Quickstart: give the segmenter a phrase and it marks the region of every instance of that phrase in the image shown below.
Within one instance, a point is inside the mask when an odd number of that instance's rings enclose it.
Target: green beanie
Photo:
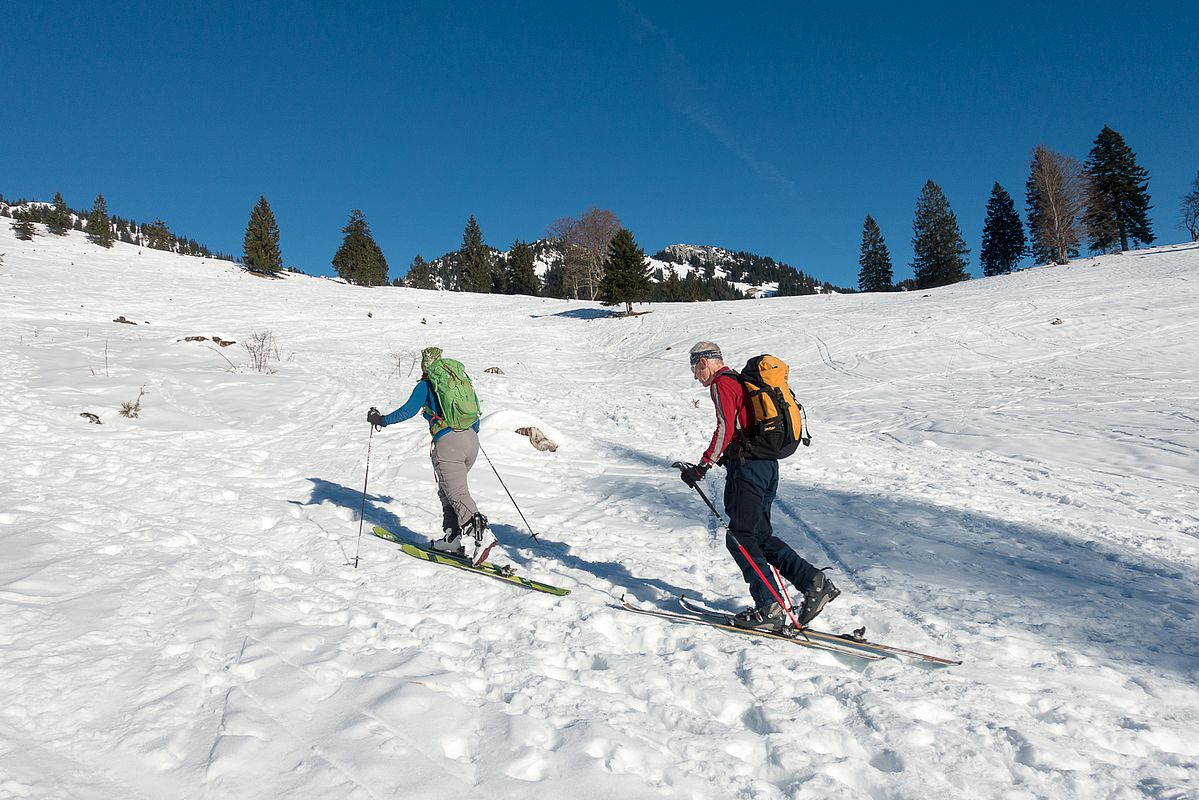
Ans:
[[[437,347],[429,347],[422,350],[421,363],[422,373],[426,373],[431,364],[442,357],[442,350]]]

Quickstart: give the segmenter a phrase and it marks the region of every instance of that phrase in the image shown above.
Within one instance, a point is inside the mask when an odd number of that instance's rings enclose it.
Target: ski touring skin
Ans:
[[[708,613],[678,613],[640,606],[632,603],[622,596],[621,603],[623,608],[634,613],[655,617],[673,622],[705,625],[729,632],[786,642],[793,644],[859,659],[869,662],[883,660],[886,656],[880,653],[851,647],[850,643],[810,639],[795,631],[774,632],[742,628],[732,625],[728,616]]]
[[[905,658],[940,666],[956,666],[961,664],[961,660],[954,660],[894,646],[870,641],[864,638],[865,629],[861,628],[850,634],[837,634],[805,627],[802,632],[811,641],[833,643],[841,647],[848,647],[860,652],[874,653],[881,658]],[[684,597],[679,597],[680,605],[687,611],[707,619],[720,619],[731,625],[731,615],[704,607]]]
[[[410,556],[430,563],[447,565],[467,571],[481,574],[535,591],[563,597],[570,593],[569,589],[553,586],[516,575],[513,566],[499,566],[486,562],[476,567],[465,558],[421,547],[404,541],[389,531],[379,526],[374,526],[371,531],[375,536],[398,545],[401,551]]]

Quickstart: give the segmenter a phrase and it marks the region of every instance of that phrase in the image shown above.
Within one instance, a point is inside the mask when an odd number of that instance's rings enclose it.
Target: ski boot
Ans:
[[[763,608],[751,607],[733,616],[732,623],[735,627],[749,629],[776,632],[781,632],[787,621],[787,616],[781,605],[775,601]]]
[[[804,601],[802,607],[797,616],[797,621],[801,627],[805,627],[822,612],[825,605],[839,596],[840,592],[826,575],[822,572],[818,572],[816,578],[803,592]]]
[[[480,513],[476,513],[464,526],[461,538],[465,547],[466,555],[474,566],[478,566],[485,562],[496,544],[496,538],[488,526],[487,518]]]

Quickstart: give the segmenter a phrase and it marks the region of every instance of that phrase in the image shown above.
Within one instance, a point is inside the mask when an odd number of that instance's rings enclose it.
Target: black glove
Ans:
[[[371,407],[368,412],[366,421],[377,428],[385,427],[386,423],[385,424],[383,416],[375,407]]]
[[[681,480],[690,487],[695,488],[698,482],[703,480],[709,468],[706,464],[700,464],[696,465],[689,465],[681,470]]]

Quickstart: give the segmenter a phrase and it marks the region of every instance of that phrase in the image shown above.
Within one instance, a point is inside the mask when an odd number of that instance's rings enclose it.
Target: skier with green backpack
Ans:
[[[480,406],[470,378],[461,362],[443,357],[441,348],[429,347],[422,351],[422,375],[407,401],[399,408],[385,415],[372,406],[366,418],[376,429],[407,420],[421,412],[429,425],[432,438],[431,457],[443,511],[443,538],[432,542],[432,549],[464,557],[477,566],[485,561],[497,542],[484,516],[480,513],[469,491],[467,476],[479,453],[479,431]]]

